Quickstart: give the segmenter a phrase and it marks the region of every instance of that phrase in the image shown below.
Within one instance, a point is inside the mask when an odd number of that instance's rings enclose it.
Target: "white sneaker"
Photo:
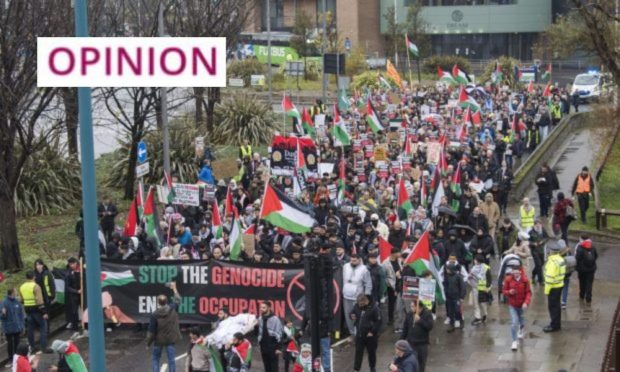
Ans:
[[[450,318],[446,318],[444,322],[445,325],[449,325],[451,321]]]
[[[432,315],[434,322],[437,318],[437,315],[433,313]]]
[[[518,349],[518,341],[513,341],[512,344],[511,348],[513,351],[517,351]]]
[[[461,322],[457,320],[456,322],[455,320],[455,328],[460,328],[461,326]]]
[[[520,328],[520,330],[518,332],[518,337],[519,339],[523,339],[524,337],[524,328]]]
[[[67,324],[65,328],[67,329],[71,329],[72,327],[72,323],[70,322],[68,323]]]

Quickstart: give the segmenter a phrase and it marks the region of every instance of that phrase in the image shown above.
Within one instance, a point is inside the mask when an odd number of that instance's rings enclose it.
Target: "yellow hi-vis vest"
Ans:
[[[535,208],[531,207],[529,211],[526,211],[524,207],[522,205],[520,208],[520,213],[521,225],[523,229],[525,229],[530,228],[534,226],[535,212]]]
[[[488,289],[486,278],[487,271],[491,268],[486,264],[482,264],[483,268],[482,274],[478,281],[477,286],[477,290],[479,291],[486,292]]]
[[[251,158],[252,156],[252,147],[249,145],[245,146],[240,146],[240,150],[242,155],[242,158]]]
[[[548,257],[548,259],[544,267],[545,287],[545,295],[549,294],[550,290],[556,288],[562,288],[564,285],[564,280],[566,272],[566,264],[564,258],[559,254],[553,254]]]
[[[36,283],[32,281],[28,281],[21,285],[19,291],[23,301],[25,307],[33,307],[37,305],[34,290]]]
[[[427,300],[420,300],[420,301],[428,310],[432,310],[433,306],[433,301]]]

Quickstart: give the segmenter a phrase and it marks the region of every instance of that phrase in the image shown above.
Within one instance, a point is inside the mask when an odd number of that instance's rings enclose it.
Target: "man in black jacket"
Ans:
[[[548,212],[551,205],[551,201],[553,194],[553,190],[559,189],[559,182],[556,175],[549,167],[546,163],[545,163],[536,177],[536,181],[535,182],[538,188],[538,192],[540,204],[540,217],[549,217]]]
[[[401,340],[406,340],[413,349],[417,357],[420,372],[424,372],[426,362],[428,354],[429,335],[434,325],[434,321],[431,311],[427,309],[421,301],[411,302],[411,312],[407,314],[405,321],[403,330],[401,334]]]
[[[360,294],[357,298],[357,303],[349,315],[353,321],[356,330],[355,341],[355,348],[354,371],[358,372],[360,370],[363,358],[364,348],[368,353],[368,361],[371,372],[376,372],[376,352],[378,344],[378,339],[380,328],[382,322],[381,313],[376,303],[371,304],[368,298],[365,294]]]

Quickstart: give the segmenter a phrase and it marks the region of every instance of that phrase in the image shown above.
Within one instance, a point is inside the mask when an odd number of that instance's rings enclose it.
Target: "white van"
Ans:
[[[602,97],[604,80],[603,74],[596,72],[587,72],[589,73],[580,74],[575,77],[574,82],[572,86],[571,95],[577,91],[581,99],[585,101],[593,101],[597,100]]]

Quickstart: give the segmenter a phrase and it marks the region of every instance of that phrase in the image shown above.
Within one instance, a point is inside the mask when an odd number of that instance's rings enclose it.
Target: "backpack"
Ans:
[[[594,269],[594,268],[596,264],[594,254],[592,249],[589,249],[581,248],[583,252],[582,261],[581,266],[586,269]]]

